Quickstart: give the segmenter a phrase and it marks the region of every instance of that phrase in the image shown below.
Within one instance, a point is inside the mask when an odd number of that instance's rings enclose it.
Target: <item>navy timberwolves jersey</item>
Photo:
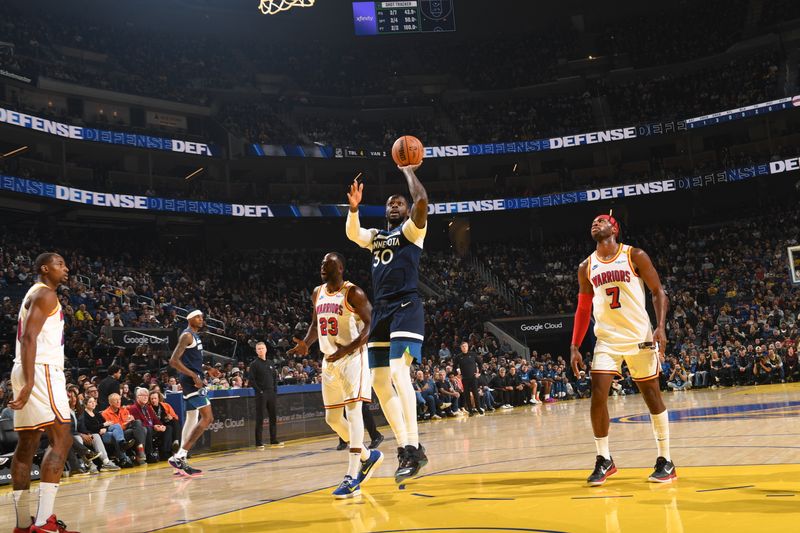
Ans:
[[[409,217],[402,225],[390,230],[370,230],[374,235],[371,247],[372,255],[372,268],[373,292],[375,300],[390,300],[417,293],[418,289],[419,266],[427,225],[420,230]]]
[[[202,379],[203,377],[203,348],[202,341],[197,333],[188,328],[182,332],[191,334],[193,339],[191,343],[185,350],[181,358],[182,363],[188,368],[195,373]],[[184,396],[198,390],[195,386],[192,378],[181,373],[180,378]]]

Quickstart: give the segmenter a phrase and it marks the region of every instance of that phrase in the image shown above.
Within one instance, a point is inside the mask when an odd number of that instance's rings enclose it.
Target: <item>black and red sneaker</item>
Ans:
[[[675,466],[672,462],[663,457],[659,456],[655,465],[653,473],[649,477],[647,481],[659,483],[668,483],[677,478],[677,474]]]
[[[68,530],[65,523],[57,519],[56,515],[53,514],[49,517],[44,525],[40,526],[33,525],[29,528],[31,533],[78,533],[80,532]]]
[[[597,455],[595,467],[591,475],[587,479],[587,483],[591,486],[601,486],[609,477],[617,472],[615,465],[612,458],[607,459],[601,455]]]

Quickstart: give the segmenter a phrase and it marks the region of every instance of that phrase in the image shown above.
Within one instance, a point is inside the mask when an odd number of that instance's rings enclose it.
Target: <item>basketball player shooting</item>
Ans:
[[[651,422],[658,450],[658,457],[649,481],[662,483],[670,482],[677,477],[675,467],[670,458],[668,413],[662,399],[659,387],[660,361],[663,357],[666,344],[665,323],[668,301],[657,273],[648,255],[642,250],[618,242],[620,230],[618,222],[610,215],[600,215],[593,220],[590,233],[597,244],[596,251],[579,265],[578,272],[579,293],[571,347],[571,360],[573,372],[577,377],[579,368],[585,368],[579,349],[588,327],[592,310],[595,322],[594,331],[597,340],[594,351],[591,370],[592,385],[591,406],[591,418],[597,452],[595,469],[586,481],[592,486],[601,485],[617,471],[608,447],[609,417],[607,403],[613,375],[621,375],[622,362],[626,362],[651,414]],[[645,307],[645,283],[651,292],[657,320],[657,326],[654,332]]]
[[[168,364],[180,372],[179,381],[181,385],[186,412],[181,441],[181,447],[168,461],[178,474],[187,477],[198,477],[202,475],[202,470],[190,466],[187,462],[188,453],[213,421],[213,414],[204,379],[203,346],[199,333],[204,324],[203,312],[196,309],[187,315],[188,327],[182,333]],[[209,369],[209,372],[218,374],[217,369]]]
[[[415,394],[410,375],[410,368],[413,361],[421,362],[421,350],[424,337],[424,309],[418,294],[419,263],[427,228],[428,197],[425,189],[415,175],[416,165],[398,166],[406,179],[413,203],[410,207],[404,195],[390,195],[385,208],[387,228],[382,230],[362,228],[359,220],[358,207],[362,199],[363,183],[353,182],[348,193],[349,209],[346,224],[346,234],[349,239],[372,252],[372,274],[374,301],[371,331],[368,344],[369,361],[374,389],[398,443],[398,468],[394,476],[397,483],[416,476],[428,461],[423,447],[419,442]]]
[[[348,470],[342,482],[333,493],[336,499],[345,499],[359,495],[361,485],[367,481],[383,460],[383,453],[377,450],[368,450],[364,443],[364,425],[362,413],[362,403],[371,401],[371,379],[365,345],[368,339],[371,320],[372,307],[364,291],[357,286],[343,279],[344,261],[338,253],[327,253],[323,259],[320,273],[323,284],[314,289],[312,297],[312,322],[304,339],[294,339],[297,345],[286,353],[306,356],[310,345],[318,341],[324,356],[322,367],[322,393],[327,423],[339,436],[342,440],[350,443]],[[348,412],[345,422],[343,406]]]
[[[73,442],[70,421],[70,410],[64,373],[64,315],[56,293],[57,287],[67,281],[69,271],[62,256],[55,253],[44,253],[35,258],[34,269],[38,278],[25,296],[19,311],[16,344],[16,354],[11,375],[13,398],[9,405],[14,411],[14,428],[18,435],[18,442],[13,456],[11,472],[16,518],[15,533],[28,532],[58,532],[69,533],[53,512],[56,497],[66,458]],[[40,442],[42,430],[46,432],[50,444],[42,460],[38,509],[32,523],[30,509],[30,476],[33,459]]]

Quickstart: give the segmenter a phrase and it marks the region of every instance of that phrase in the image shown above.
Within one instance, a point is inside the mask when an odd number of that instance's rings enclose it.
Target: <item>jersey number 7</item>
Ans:
[[[621,304],[619,300],[620,292],[620,288],[615,286],[616,287],[610,287],[606,289],[606,294],[612,297],[611,298],[610,309],[617,309],[621,307]]]

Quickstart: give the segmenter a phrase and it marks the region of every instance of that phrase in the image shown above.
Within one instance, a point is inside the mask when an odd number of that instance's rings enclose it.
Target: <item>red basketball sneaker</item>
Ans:
[[[46,533],[80,533],[76,531],[67,530],[65,523],[57,519],[56,515],[52,514],[43,526],[37,526],[33,525],[29,528],[30,533],[35,533],[39,532]]]

